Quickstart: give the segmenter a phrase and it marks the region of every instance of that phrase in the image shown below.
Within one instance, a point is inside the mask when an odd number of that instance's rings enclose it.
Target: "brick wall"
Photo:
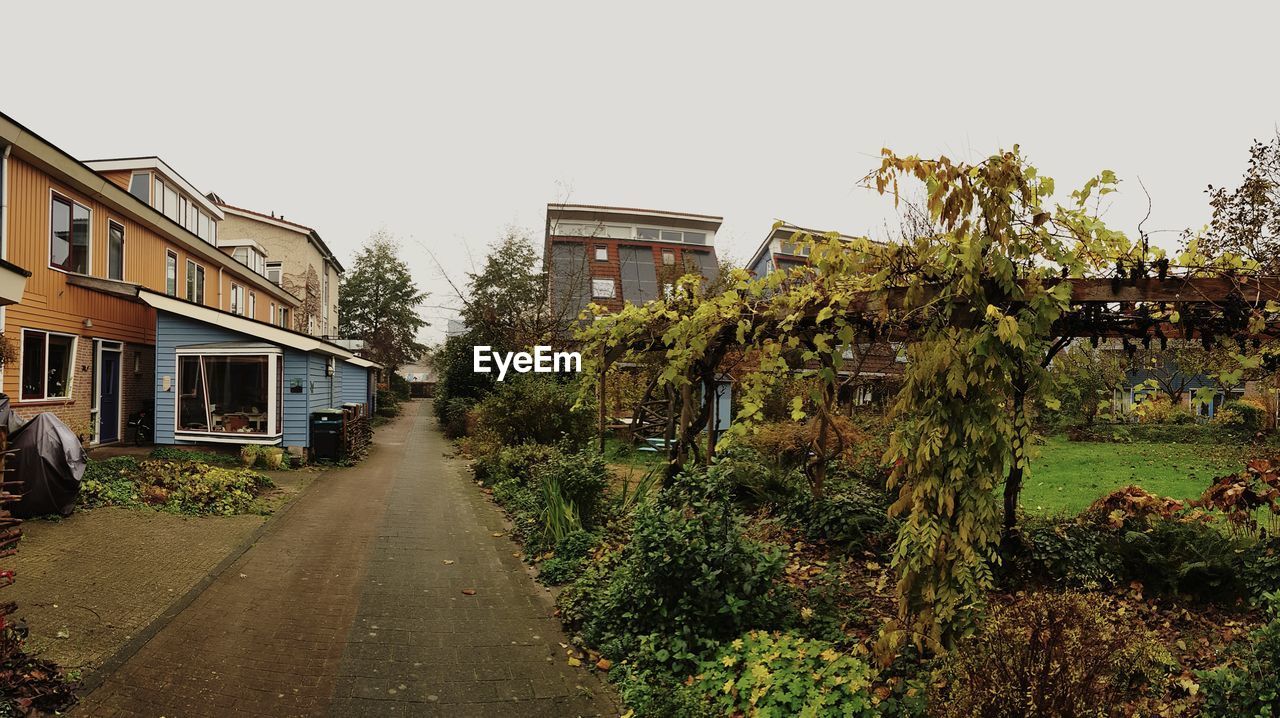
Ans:
[[[585,245],[589,276],[593,279],[609,278],[615,282],[616,299],[608,299],[591,297],[590,301],[616,311],[621,309],[625,301],[641,302],[635,298],[623,296],[619,249],[624,246],[649,248],[653,254],[653,262],[659,286],[670,283],[685,273],[686,261],[692,262],[692,270],[697,271],[696,259],[691,256],[697,254],[711,254],[714,258],[714,248],[705,244],[699,249],[686,248],[676,244],[657,242],[646,242],[633,239],[622,239],[583,237],[571,237],[555,235],[550,238],[551,243],[569,243]],[[596,247],[605,246],[608,259],[602,262],[595,259]],[[673,252],[674,265],[666,265],[663,261],[663,250]]]
[[[52,412],[67,426],[87,440],[90,429],[90,418],[92,406],[92,393],[93,343],[91,338],[82,336],[76,342],[76,353],[72,368],[72,390],[70,400],[58,400],[46,402],[33,402],[25,403],[18,401],[18,397],[10,397],[12,406],[16,414],[24,420],[29,420],[39,413]],[[5,368],[5,372],[21,372],[21,357]]]
[[[80,336],[76,343],[76,355],[73,367],[72,397],[69,401],[32,402],[26,403],[16,401],[16,397],[10,397],[15,413],[24,420],[29,420],[38,414],[48,412],[54,414],[87,442],[93,431],[91,426],[94,384],[94,337]],[[120,433],[121,440],[131,440],[132,436],[126,432],[125,423],[132,413],[153,407],[155,358],[154,347],[140,344],[124,344],[121,359],[122,367]],[[20,371],[20,361],[15,361],[4,370],[15,372]]]
[[[155,395],[155,350],[153,346],[137,344],[126,344],[122,355],[121,436],[122,441],[132,441],[132,435],[124,424],[132,414],[144,410],[153,411]]]

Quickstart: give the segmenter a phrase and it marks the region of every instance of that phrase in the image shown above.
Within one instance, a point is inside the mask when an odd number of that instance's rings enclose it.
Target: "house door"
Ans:
[[[120,437],[120,376],[121,354],[120,349],[109,349],[104,346],[100,352],[98,365],[100,370],[97,379],[98,395],[97,399],[98,411],[98,421],[97,434],[99,443],[110,443],[118,441]]]

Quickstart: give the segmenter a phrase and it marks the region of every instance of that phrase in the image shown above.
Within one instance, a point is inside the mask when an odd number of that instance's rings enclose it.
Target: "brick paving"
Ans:
[[[23,524],[24,537],[16,555],[9,561],[17,572],[17,582],[5,591],[4,599],[16,601],[19,607],[16,617],[26,621],[30,630],[27,651],[54,661],[66,669],[87,673],[96,669],[183,597],[265,521],[261,515],[192,518],[156,512],[114,508],[99,508],[59,520],[34,520]]]
[[[560,644],[567,642],[551,612],[550,599],[513,554],[518,548],[506,537],[504,520],[470,482],[460,461],[444,458],[449,445],[435,432],[426,401],[408,404],[408,415],[377,431],[372,455],[359,466],[321,475],[292,506],[269,525],[255,544],[84,700],[72,714],[82,716],[532,716],[618,715],[610,691],[592,672],[568,666]]]

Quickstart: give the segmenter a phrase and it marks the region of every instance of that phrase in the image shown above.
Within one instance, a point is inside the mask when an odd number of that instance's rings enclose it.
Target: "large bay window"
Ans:
[[[81,274],[88,274],[90,263],[90,237],[91,209],[54,193],[51,200],[50,266],[64,271]]]
[[[251,347],[241,349],[224,348],[215,350],[193,347],[178,349],[176,430],[177,434],[198,434],[203,438],[235,437],[246,438],[280,436],[282,424],[282,394],[280,387],[283,359],[278,349]]]
[[[74,335],[59,334],[33,330],[22,330],[21,398],[25,401],[34,401],[71,398],[71,393],[76,339]]]

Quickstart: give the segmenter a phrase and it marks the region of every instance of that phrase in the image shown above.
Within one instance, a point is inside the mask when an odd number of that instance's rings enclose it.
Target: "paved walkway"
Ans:
[[[326,473],[270,524],[258,541],[87,697],[72,714],[82,716],[471,716],[586,716],[618,714],[607,687],[593,674],[567,665],[558,622],[552,617],[550,600],[516,557],[502,518],[469,481],[460,462],[443,457],[450,448],[434,429],[426,401],[408,404],[409,415],[377,431],[373,454],[359,467]]]

